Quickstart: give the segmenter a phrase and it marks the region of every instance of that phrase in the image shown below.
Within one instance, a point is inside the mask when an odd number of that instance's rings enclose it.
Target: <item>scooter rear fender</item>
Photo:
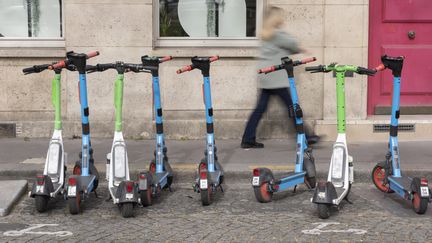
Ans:
[[[46,196],[50,197],[50,194],[54,191],[54,187],[53,185],[50,177],[46,175],[43,175],[43,185],[39,185],[37,184],[38,178],[37,178],[33,184],[32,189],[30,195],[30,197],[33,197],[37,195]],[[42,187],[42,189],[40,188],[38,188],[38,186]],[[37,176],[39,177],[40,175]]]
[[[334,186],[331,182],[319,182],[317,185],[312,201],[313,203],[328,204],[333,204],[333,200],[337,198],[337,194],[336,190]]]

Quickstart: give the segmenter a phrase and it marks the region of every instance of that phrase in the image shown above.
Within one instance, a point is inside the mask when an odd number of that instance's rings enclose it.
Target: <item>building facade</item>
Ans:
[[[432,40],[421,35],[431,34],[432,4],[426,0],[411,1],[325,0],[251,0],[239,1],[219,0],[215,1],[181,0],[105,0],[31,1],[13,0],[0,3],[0,54],[0,84],[0,121],[4,135],[23,137],[48,137],[52,131],[53,111],[51,103],[51,80],[54,73],[48,72],[24,76],[21,70],[25,67],[63,59],[66,51],[86,52],[93,50],[100,50],[100,56],[90,60],[90,64],[111,62],[119,60],[138,63],[142,55],[172,55],[175,59],[161,65],[160,77],[166,137],[177,139],[198,139],[205,133],[204,108],[201,91],[202,77],[198,71],[179,75],[174,71],[190,62],[190,56],[220,55],[221,59],[212,65],[211,74],[216,138],[240,138],[246,122],[256,103],[258,92],[256,85],[256,58],[258,54],[259,41],[256,35],[260,27],[265,6],[272,5],[285,9],[287,23],[285,29],[297,38],[307,53],[293,56],[293,60],[314,55],[318,64],[329,64],[333,62],[369,67],[379,64],[379,56],[385,52],[395,55],[406,55],[411,58],[421,54],[424,61],[431,53]],[[388,124],[389,116],[384,114],[390,103],[391,83],[386,83],[390,77],[380,75],[374,79],[358,75],[346,79],[347,122],[350,141],[366,141],[372,139],[385,139],[387,133],[380,132],[377,125]],[[335,78],[330,74],[306,74],[303,68],[297,68],[295,72],[300,101],[307,124],[327,140],[333,140],[336,132],[336,111]],[[126,136],[132,138],[153,138],[152,78],[146,73],[126,73],[125,78],[123,118]],[[113,88],[116,71],[88,74],[88,87],[91,133],[97,137],[111,137],[114,126]],[[405,139],[426,139],[432,136],[432,127],[428,115],[429,95],[426,70],[413,88],[406,88],[411,97],[401,100],[408,114],[403,122],[414,125],[414,131],[400,134]],[[62,115],[65,135],[69,137],[82,134],[77,86],[78,73],[64,71],[62,82]],[[283,138],[293,136],[291,123],[287,121],[287,111],[279,100],[272,100],[259,128],[259,138]],[[401,30],[400,43],[390,43],[379,37]],[[417,37],[413,39],[404,30],[416,31]],[[401,9],[417,13],[413,15],[400,13]],[[382,90],[377,95],[370,88]],[[371,60],[372,52],[379,53]],[[207,25],[199,24],[206,20]]]

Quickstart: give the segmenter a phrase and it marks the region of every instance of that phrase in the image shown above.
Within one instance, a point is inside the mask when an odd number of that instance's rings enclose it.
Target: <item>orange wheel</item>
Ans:
[[[254,192],[257,200],[262,203],[266,203],[272,201],[272,197],[273,193],[268,190],[269,186],[269,183],[267,182],[264,183],[260,186],[254,187]]]
[[[76,164],[73,169],[73,175],[81,175],[81,166],[78,164]]]
[[[376,165],[373,170],[372,173],[372,179],[374,184],[380,191],[385,192],[389,192],[390,190],[389,185],[388,183],[384,184],[386,173],[385,169],[381,166],[380,165]]]
[[[412,201],[414,211],[418,214],[423,214],[426,212],[428,204],[428,198],[422,198],[419,193],[415,192],[413,192],[413,196]]]

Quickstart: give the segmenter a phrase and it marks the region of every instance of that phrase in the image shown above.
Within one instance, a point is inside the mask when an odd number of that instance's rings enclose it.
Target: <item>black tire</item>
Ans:
[[[429,201],[428,198],[422,198],[419,194],[418,192],[413,192],[413,200],[412,198],[413,210],[418,214],[422,214],[426,213]]]
[[[201,198],[202,204],[203,206],[207,206],[211,204],[212,204],[213,199],[212,190],[209,188],[205,190],[201,190],[200,195],[201,193]]]
[[[35,202],[36,208],[39,213],[42,213],[46,211],[48,207],[49,196],[39,195],[35,195]]]
[[[268,190],[268,182],[264,182],[266,183],[263,183],[259,186],[257,186],[253,187],[255,196],[258,202],[263,203],[267,203],[272,201],[273,192],[269,191]]]
[[[140,191],[140,195],[141,203],[144,207],[151,206],[152,204],[152,191],[150,186],[148,186],[147,190],[144,190]]]
[[[317,204],[318,214],[319,218],[324,219],[326,219],[330,217],[330,206],[327,204]]]
[[[316,187],[316,182],[317,184],[316,179],[316,177],[307,177],[306,175],[305,180],[307,181],[308,187],[310,187],[312,189]]]
[[[128,202],[120,204],[120,209],[121,215],[125,218],[133,217],[134,215],[134,204],[131,202]]]
[[[80,213],[81,209],[81,202],[80,197],[82,196],[78,192],[76,197],[69,197],[67,201],[68,201],[68,205],[70,214],[75,215]]]

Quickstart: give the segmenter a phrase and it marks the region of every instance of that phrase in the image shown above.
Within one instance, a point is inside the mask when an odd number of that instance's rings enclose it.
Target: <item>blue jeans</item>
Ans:
[[[292,100],[288,88],[279,88],[277,89],[261,89],[261,93],[255,109],[251,115],[248,121],[243,135],[242,142],[254,142],[256,139],[256,129],[263,114],[266,110],[268,105],[269,98],[272,96],[279,96],[283,101],[288,110],[292,105]],[[292,121],[295,126],[295,117],[289,117]]]

